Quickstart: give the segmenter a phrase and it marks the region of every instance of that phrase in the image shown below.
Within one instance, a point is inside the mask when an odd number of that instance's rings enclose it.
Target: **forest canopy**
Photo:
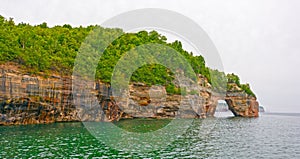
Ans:
[[[224,82],[225,73],[217,70],[212,70],[206,66],[204,58],[200,55],[195,57],[192,52],[188,52],[184,50],[180,41],[176,41],[168,43],[166,37],[155,31],[141,31],[137,33],[125,33],[120,29],[103,28],[103,27],[92,25],[85,27],[73,27],[68,24],[61,26],[48,27],[47,23],[33,26],[29,24],[23,23],[15,24],[12,18],[7,19],[0,15],[0,65],[10,61],[18,64],[25,68],[29,73],[34,74],[41,72],[46,74],[57,73],[64,75],[71,75],[74,66],[74,62],[81,45],[92,30],[96,27],[100,28],[101,34],[105,37],[110,37],[113,35],[123,34],[116,39],[105,49],[97,66],[95,78],[104,82],[110,83],[111,78],[114,67],[123,54],[140,45],[151,43],[159,44],[170,47],[180,53],[188,62],[196,74],[202,74],[208,81],[212,85],[214,89],[219,90],[223,89],[220,83]],[[157,64],[145,65],[135,71],[131,77],[131,81],[136,82],[142,82],[151,85],[156,84],[165,85],[169,93],[180,94],[180,89],[175,87],[171,82],[174,78],[173,74],[167,67]],[[241,85],[239,82],[239,77],[235,75],[227,75],[229,82],[235,83],[245,91],[249,95],[255,96],[251,90],[249,84]]]

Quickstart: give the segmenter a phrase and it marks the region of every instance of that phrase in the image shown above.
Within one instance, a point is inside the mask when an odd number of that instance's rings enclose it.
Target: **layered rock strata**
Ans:
[[[186,94],[180,95],[168,95],[164,86],[148,86],[142,83],[134,83],[129,86],[129,90],[126,93],[126,99],[121,100],[117,97],[113,96],[111,88],[108,84],[102,83],[101,81],[91,82],[84,81],[76,84],[77,91],[71,91],[74,86],[72,77],[68,76],[60,76],[54,75],[47,77],[26,74],[21,72],[19,68],[2,65],[0,68],[0,125],[36,124],[43,123],[80,121],[115,121],[124,118],[138,118],[142,117],[151,118],[203,118],[213,116],[217,105],[217,100],[224,99],[235,116],[250,117],[258,117],[258,105],[256,98],[249,96],[243,92],[239,91],[235,92],[229,92],[224,96],[219,95],[211,91],[208,83],[206,79],[199,74],[197,88],[199,93],[192,93],[188,89]],[[93,89],[86,91],[87,85],[92,86]]]

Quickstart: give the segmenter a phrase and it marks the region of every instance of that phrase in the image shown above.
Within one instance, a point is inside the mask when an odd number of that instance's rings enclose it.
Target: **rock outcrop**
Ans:
[[[258,117],[259,110],[258,112],[259,105],[258,102],[257,102],[255,97],[249,97],[246,95],[243,96],[241,95],[237,96],[227,96],[225,100],[227,103],[229,108],[235,116],[246,117]]]
[[[129,90],[126,94],[128,98],[122,101],[113,96],[110,86],[100,81],[92,82],[83,81],[75,86],[80,89],[74,93],[72,91],[73,79],[69,76],[63,76],[53,75],[46,78],[41,75],[31,75],[24,73],[17,66],[9,65],[0,65],[0,125],[34,124],[60,122],[83,121],[115,121],[124,118],[137,118],[141,117],[154,118],[172,118],[176,117],[187,118],[203,118],[213,116],[217,105],[217,100],[225,99],[235,116],[250,117],[258,117],[258,105],[256,98],[249,96],[241,91],[231,92],[227,92],[226,97],[218,95],[211,91],[210,87],[206,79],[199,74],[198,78],[197,88],[199,93],[193,93],[189,89],[185,95],[170,95],[166,93],[165,87],[161,86],[148,86],[142,83],[134,83],[129,86]],[[84,92],[86,85],[92,85],[93,89],[88,94]]]

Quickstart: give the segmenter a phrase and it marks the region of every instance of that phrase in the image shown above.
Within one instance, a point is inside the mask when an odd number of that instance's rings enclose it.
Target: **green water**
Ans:
[[[175,140],[168,144],[168,142],[164,148],[153,150],[146,152],[130,152],[117,149],[102,141],[87,130],[87,123],[59,123],[43,125],[10,126],[0,127],[0,158],[300,158],[300,118],[296,116],[265,115],[259,118],[248,119],[242,118],[216,118],[204,120],[198,119],[192,121],[185,132],[179,132]],[[126,120],[116,123],[117,127],[127,132],[146,134],[156,131],[170,123],[170,120],[147,120],[140,119],[136,120]],[[109,139],[110,137],[123,138],[120,136],[115,136],[114,131],[109,134],[103,134],[102,139]],[[99,126],[104,130],[110,130],[111,124],[102,122]],[[173,132],[182,130],[175,128]],[[125,141],[120,140],[121,144]]]
[[[152,132],[160,129],[164,127],[170,123],[171,121],[171,119],[163,119],[159,120],[153,119],[136,119],[132,120],[121,120],[118,122],[113,123],[118,127],[127,131],[132,132],[136,132],[143,133]]]

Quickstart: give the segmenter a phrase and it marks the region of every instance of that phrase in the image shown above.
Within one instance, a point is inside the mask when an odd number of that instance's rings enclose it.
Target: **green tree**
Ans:
[[[94,54],[87,54],[86,58],[94,62],[99,61],[96,71],[95,79],[109,83],[116,64],[128,51],[133,50],[139,46],[145,44],[159,44],[173,49],[182,55],[191,66],[193,70],[185,70],[185,75],[191,78],[194,73],[204,75],[215,91],[225,91],[223,84],[225,79],[226,84],[225,73],[217,70],[213,70],[206,66],[203,56],[193,56],[193,52],[188,52],[184,50],[181,42],[177,40],[170,43],[167,42],[167,38],[155,31],[141,31],[137,33],[124,33],[121,29],[113,28],[106,28],[91,25],[86,27],[73,27],[68,24],[61,26],[48,27],[47,22],[34,26],[28,24],[22,23],[16,25],[12,18],[6,19],[0,15],[0,63],[15,62],[25,68],[29,72],[35,74],[41,72],[48,73],[58,73],[64,75],[71,75],[74,67],[74,62],[77,55],[81,48],[89,48],[91,53],[104,52],[100,59],[95,59]],[[174,74],[170,69],[158,64],[149,64],[141,67],[134,72],[131,77],[131,82],[142,82],[151,85],[159,84],[166,86],[168,93],[174,94],[187,93],[184,89],[171,83],[174,79]],[[186,62],[180,58],[174,59],[170,59],[163,46],[162,48],[157,48],[155,54],[164,59],[169,63],[176,60],[176,65],[183,70],[186,66]],[[234,83],[243,89],[249,95],[255,96],[248,84],[242,85],[238,76],[232,73],[227,75],[228,83]],[[89,64],[85,63],[84,67],[80,68],[80,71],[88,76],[89,69]],[[137,58],[149,58],[153,63],[158,62],[153,59],[135,53],[131,55]],[[85,38],[92,32],[94,37],[87,39]],[[146,52],[147,49],[139,51]],[[102,46],[107,46],[106,49]]]

